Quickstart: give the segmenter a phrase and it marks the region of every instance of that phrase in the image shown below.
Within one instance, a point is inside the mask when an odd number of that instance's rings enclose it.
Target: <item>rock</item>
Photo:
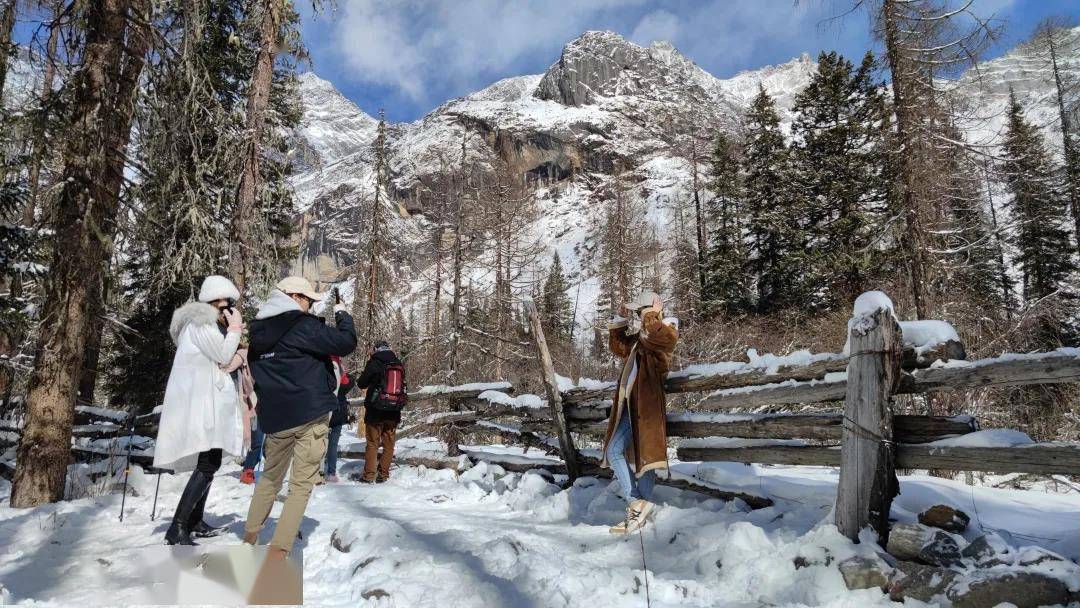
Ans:
[[[966,559],[974,561],[976,565],[985,568],[1011,563],[1014,552],[1009,542],[999,534],[992,532],[977,538],[961,550],[961,556]]]
[[[877,588],[883,590],[887,588],[894,569],[883,559],[879,556],[872,557],[856,556],[838,563],[838,567],[847,587],[852,590]]]
[[[962,562],[960,540],[947,532],[919,524],[899,524],[891,530],[887,547],[888,552],[899,560],[916,561],[929,565],[948,567]]]
[[[350,553],[352,544],[355,539],[351,534],[340,534],[338,529],[335,529],[332,533],[330,543],[337,551],[344,553]],[[348,540],[344,540],[347,535]]]
[[[954,608],[990,608],[1009,602],[1019,608],[1036,608],[1042,606],[1066,604],[1070,598],[1068,587],[1061,581],[1042,574],[1030,572],[1011,573],[999,574],[981,574],[972,579],[963,579],[956,581],[946,594]]]
[[[1043,548],[1035,546],[1029,547],[1024,547],[1019,553],[1017,557],[1017,563],[1021,566],[1029,566],[1041,564],[1049,562],[1065,562],[1070,560],[1058,554]]]
[[[929,603],[935,596],[943,595],[958,575],[955,571],[911,562],[898,562],[899,575],[893,577],[888,589],[891,600],[900,601],[909,598]]]
[[[964,512],[946,505],[935,505],[918,515],[918,521],[923,524],[945,530],[949,532],[960,533],[966,529],[970,521],[970,517]]]

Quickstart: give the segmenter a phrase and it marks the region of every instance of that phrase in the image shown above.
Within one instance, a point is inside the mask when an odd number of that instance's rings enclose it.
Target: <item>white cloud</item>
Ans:
[[[666,41],[675,43],[680,30],[680,20],[678,16],[666,10],[661,9],[648,13],[637,24],[630,36],[630,40],[642,45],[647,45],[655,41]]]
[[[586,29],[598,17],[615,9],[643,3],[645,0],[563,0],[556,2],[537,0],[506,2],[499,0],[342,0],[331,28],[333,50],[353,72],[356,81],[394,87],[413,102],[426,103],[431,90],[460,89],[478,86],[505,75],[518,62],[540,51],[550,54]]]

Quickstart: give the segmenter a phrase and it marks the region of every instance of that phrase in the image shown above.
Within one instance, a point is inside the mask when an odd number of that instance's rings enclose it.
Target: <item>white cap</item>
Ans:
[[[283,279],[276,284],[276,288],[288,295],[295,294],[299,294],[304,296],[313,301],[319,301],[323,300],[323,294],[318,293],[307,279],[297,276],[290,276]]]
[[[222,299],[230,299],[235,301],[240,299],[240,293],[233,283],[226,277],[218,275],[209,275],[203,280],[198,297],[198,301],[206,303]]]

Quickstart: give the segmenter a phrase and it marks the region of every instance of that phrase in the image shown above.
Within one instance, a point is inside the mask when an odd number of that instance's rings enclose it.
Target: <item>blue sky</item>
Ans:
[[[670,40],[682,53],[719,78],[730,76],[740,71],[785,62],[805,52],[815,56],[820,50],[835,50],[854,58],[876,47],[871,36],[869,19],[863,11],[832,20],[849,10],[854,0],[586,0],[338,0],[337,10],[314,16],[299,2],[304,13],[303,32],[315,72],[329,81],[372,116],[382,107],[391,121],[416,120],[447,99],[465,95],[507,76],[544,72],[557,59],[563,45],[585,30],[609,29],[643,45],[655,40]],[[1049,15],[1067,15],[1080,22],[1080,3],[1075,0],[974,0],[974,10],[980,15],[997,17],[1005,32],[988,56],[995,57],[1028,36],[1035,25]]]

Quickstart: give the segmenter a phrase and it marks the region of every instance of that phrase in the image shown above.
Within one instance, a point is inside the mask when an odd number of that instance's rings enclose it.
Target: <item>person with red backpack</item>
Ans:
[[[371,355],[360,377],[356,379],[356,388],[366,389],[364,422],[366,439],[365,462],[363,474],[359,481],[366,483],[382,483],[387,481],[393,457],[397,428],[401,420],[401,412],[407,403],[407,389],[404,366],[384,339],[375,342]],[[381,444],[382,454],[377,453]]]

